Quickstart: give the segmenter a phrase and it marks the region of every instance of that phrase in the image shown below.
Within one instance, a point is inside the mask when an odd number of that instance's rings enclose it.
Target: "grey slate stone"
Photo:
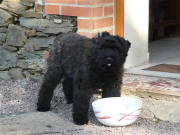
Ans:
[[[7,45],[20,47],[24,45],[25,42],[27,37],[26,38],[25,31],[22,27],[12,24],[10,24],[8,28],[7,35],[7,43],[6,43]]]
[[[32,30],[32,29],[25,28],[24,31],[25,29],[25,34],[27,37],[31,37],[36,36],[36,30]]]
[[[26,1],[21,1],[21,4],[28,7],[33,7],[34,5],[34,3]]]
[[[18,68],[12,68],[14,69],[10,69],[8,73],[8,75],[9,75],[11,79],[16,80],[20,80],[24,79],[23,72],[22,74],[22,69]]]
[[[0,47],[0,70],[4,70],[9,68],[14,67],[16,66],[16,62],[17,60],[14,54],[4,49],[5,48]]]
[[[13,22],[13,16],[11,15],[7,12],[1,9],[0,10],[0,26],[7,26],[11,23]]]
[[[14,13],[15,16],[20,15],[26,10],[29,8],[29,7],[22,4],[21,1],[22,0],[3,0],[2,4],[0,4],[0,8],[1,6],[2,8],[11,12]]]
[[[24,60],[18,60],[17,65],[19,67],[23,69],[30,70],[34,73],[37,72],[42,72],[42,70],[46,67],[45,63],[46,64],[44,59],[28,59]]]
[[[17,63],[17,67],[19,67],[23,69],[28,69],[28,62],[27,64],[26,60],[18,60]]]
[[[33,10],[28,10],[22,13],[23,18],[24,17],[33,18],[42,18],[42,13],[40,12],[36,12]]]
[[[22,49],[18,52],[17,57],[19,59],[29,59],[40,58],[40,56],[34,54],[24,49]]]
[[[52,45],[54,40],[54,37],[45,38],[41,38],[35,37],[37,38],[32,38],[28,39],[25,45],[25,49],[29,51],[34,51],[41,50],[45,48],[48,48],[50,44],[51,45]]]
[[[34,3],[38,0],[20,0],[23,2],[27,2]]]
[[[6,34],[2,33],[0,33],[0,40],[1,42],[5,42],[6,38]]]
[[[12,46],[4,45],[3,48],[11,52],[16,52],[17,50],[17,48]]]
[[[0,79],[6,80],[10,80],[10,75],[9,77],[8,71],[1,71],[0,74]]]
[[[53,20],[42,19],[30,18],[32,19],[22,17],[18,20],[20,21],[20,25],[21,25],[28,28],[37,30],[38,31],[49,34],[67,33],[68,32],[72,31],[72,24],[68,21],[62,22],[61,24],[57,24],[52,21]]]
[[[41,37],[48,37],[48,34],[46,34],[42,32],[38,32],[37,31],[36,36]]]
[[[7,28],[5,27],[0,27],[0,33],[6,33],[7,32]]]

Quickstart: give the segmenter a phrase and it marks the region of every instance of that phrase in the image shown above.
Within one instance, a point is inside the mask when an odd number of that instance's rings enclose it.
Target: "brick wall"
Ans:
[[[82,35],[84,35],[88,37],[93,37],[97,32],[106,31],[110,32],[112,35],[114,31],[114,0],[44,0],[45,6],[45,10],[44,10],[46,14],[53,14],[69,16],[77,16],[78,29],[78,33]]]

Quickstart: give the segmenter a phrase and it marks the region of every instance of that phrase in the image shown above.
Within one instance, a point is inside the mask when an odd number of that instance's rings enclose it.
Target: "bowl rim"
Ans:
[[[119,99],[117,98],[122,99],[126,99],[135,100],[139,102],[138,104],[139,108],[142,108],[142,102],[141,98],[137,97],[124,96],[122,97],[111,97],[98,99],[92,102],[92,105],[93,109],[96,108],[102,109],[96,106],[98,105],[94,105],[101,100],[112,99]],[[138,108],[136,107],[131,107],[131,109]]]

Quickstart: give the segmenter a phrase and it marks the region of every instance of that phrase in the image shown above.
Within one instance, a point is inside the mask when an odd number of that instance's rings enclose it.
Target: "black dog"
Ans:
[[[74,33],[68,34],[62,34],[58,36],[55,40],[53,45],[50,51],[48,59],[48,69],[46,73],[39,93],[39,97],[37,105],[37,111],[46,111],[50,110],[50,103],[53,95],[53,91],[63,77],[63,90],[68,103],[73,103],[73,122],[80,125],[88,123],[88,113],[89,103],[91,96],[96,90],[100,88],[103,90],[102,95],[103,98],[108,97],[120,97],[120,88],[122,83],[123,69],[123,65],[125,61],[130,45],[130,43],[126,40],[117,36],[111,36],[108,32],[104,32],[97,35],[97,36],[91,39],[85,37]]]

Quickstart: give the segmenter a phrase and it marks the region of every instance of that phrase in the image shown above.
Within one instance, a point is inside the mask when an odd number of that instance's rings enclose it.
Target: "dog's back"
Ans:
[[[92,39],[80,35],[75,33],[70,33],[66,34],[62,34],[56,37],[54,41],[54,43],[52,47],[50,52],[50,56],[49,61],[54,61],[56,58],[59,59],[60,63],[63,67],[64,69],[71,68],[71,70],[68,70],[74,72],[73,69],[77,69],[77,65],[78,66],[82,65],[87,62],[84,61],[87,61],[87,55],[91,52],[89,52],[94,45],[92,41]],[[69,74],[71,74],[70,72]]]

